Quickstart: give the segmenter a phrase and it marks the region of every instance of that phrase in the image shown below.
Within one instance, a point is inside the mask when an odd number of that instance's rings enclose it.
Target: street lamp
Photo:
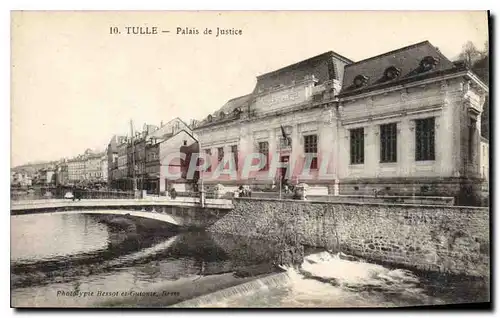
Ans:
[[[205,193],[204,188],[203,173],[204,171],[202,170],[200,171],[199,172],[200,184],[201,188],[200,195],[200,199],[201,207],[204,207],[205,203]],[[194,135],[190,134],[193,139],[198,143],[198,157],[199,159],[199,155],[202,148],[201,145],[201,143]]]

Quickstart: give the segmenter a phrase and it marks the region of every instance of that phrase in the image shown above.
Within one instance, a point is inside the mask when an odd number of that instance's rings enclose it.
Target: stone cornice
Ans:
[[[484,91],[484,93],[489,93],[489,87],[479,79],[479,77],[472,72],[471,71],[467,71],[465,75],[471,79],[474,82],[475,86],[479,87],[480,89]]]
[[[407,110],[409,109],[395,111],[387,113],[375,114],[349,119],[341,119],[342,125],[349,125],[361,123],[392,118],[402,117],[415,114],[438,111],[442,109],[443,105],[441,104],[436,104],[428,107],[411,110]]]
[[[401,90],[408,88],[431,84],[438,84],[441,86],[442,81],[453,79],[466,76],[470,78],[475,84],[486,92],[488,91],[488,87],[478,79],[479,78],[469,71],[456,72],[456,73],[429,78],[408,83],[402,84],[398,84],[388,87],[373,90],[354,95],[346,96],[339,95],[338,97],[340,103],[355,100],[361,99],[373,96]]]
[[[222,129],[226,129],[248,123],[270,119],[277,117],[282,117],[290,115],[294,113],[301,112],[305,112],[311,110],[323,108],[322,109],[334,108],[337,104],[337,100],[327,100],[322,102],[314,103],[309,101],[295,105],[286,109],[262,113],[258,114],[258,115],[242,119],[238,119],[228,120],[221,122],[215,122],[211,125],[206,125],[197,127],[192,131],[198,134],[202,134],[214,130],[218,131]]]

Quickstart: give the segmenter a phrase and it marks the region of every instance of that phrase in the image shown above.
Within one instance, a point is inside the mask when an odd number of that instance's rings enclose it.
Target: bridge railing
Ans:
[[[16,191],[11,192],[11,201],[17,201],[57,199],[64,199],[67,192],[71,192],[74,196],[76,194],[71,191],[66,190],[62,191],[57,189],[48,190],[24,192]],[[134,192],[126,191],[98,190],[76,190],[79,192],[81,199],[134,199]]]
[[[30,191],[11,191],[11,201],[30,201],[37,200],[60,199],[64,199],[67,192],[71,192],[75,196],[74,190],[50,188],[51,189],[37,189]],[[76,191],[81,199],[135,199],[134,191],[101,190],[83,190],[81,189]],[[196,192],[190,191],[182,192],[178,191],[175,197],[184,198],[200,198],[200,192]],[[231,198],[233,194],[227,193],[222,195],[209,191],[205,193],[205,198],[208,199]],[[148,197],[166,197],[166,193],[160,193],[160,195],[148,194]]]
[[[185,197],[196,198],[200,198],[201,194],[200,192],[177,192],[177,197]],[[217,193],[208,191],[206,192],[205,193],[205,198],[208,199],[212,199],[223,198],[227,197],[229,198],[232,196],[229,194],[225,194],[221,196],[217,195]]]
[[[198,198],[200,197],[200,193],[198,192],[177,192],[177,196],[180,197],[187,197]]]
[[[307,200],[314,201],[345,202],[381,203],[392,203],[421,204],[444,205],[449,206],[454,204],[454,198],[452,197],[417,196],[380,196],[358,195],[307,195]],[[279,199],[279,193],[273,192],[253,192],[251,197],[258,198],[268,198]],[[281,193],[281,199],[294,199],[294,194],[292,193]]]
[[[126,191],[82,191],[81,194],[82,199],[134,199],[134,192]]]

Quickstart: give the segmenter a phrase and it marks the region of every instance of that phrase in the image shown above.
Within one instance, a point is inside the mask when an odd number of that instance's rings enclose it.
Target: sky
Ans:
[[[485,11],[427,12],[322,11],[188,12],[145,11],[139,12],[12,12],[11,17],[11,167],[29,162],[70,158],[84,152],[88,148],[104,150],[113,134],[130,134],[130,119],[136,129],[141,129],[144,123],[159,125],[177,117],[189,122],[190,118],[201,119],[224,105],[229,99],[250,93],[254,87],[257,76],[331,50],[356,61],[426,40],[439,48],[444,55],[451,59],[457,56],[465,42],[471,41],[481,50],[488,38],[487,16]],[[140,35],[127,34],[127,27],[157,27],[158,34]],[[242,30],[242,35],[215,36],[217,28]],[[177,34],[177,28],[196,28],[200,34]],[[117,27],[121,34],[110,34],[111,27]],[[202,34],[207,27],[215,32],[210,35]]]

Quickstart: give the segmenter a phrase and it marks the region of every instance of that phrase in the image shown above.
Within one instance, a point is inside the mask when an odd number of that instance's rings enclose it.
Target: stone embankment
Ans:
[[[489,212],[487,208],[390,204],[365,204],[303,201],[243,198],[234,200],[234,209],[209,227],[208,231],[259,238],[309,246],[320,247],[361,257],[367,260],[422,270],[484,277],[489,275],[490,267]]]

